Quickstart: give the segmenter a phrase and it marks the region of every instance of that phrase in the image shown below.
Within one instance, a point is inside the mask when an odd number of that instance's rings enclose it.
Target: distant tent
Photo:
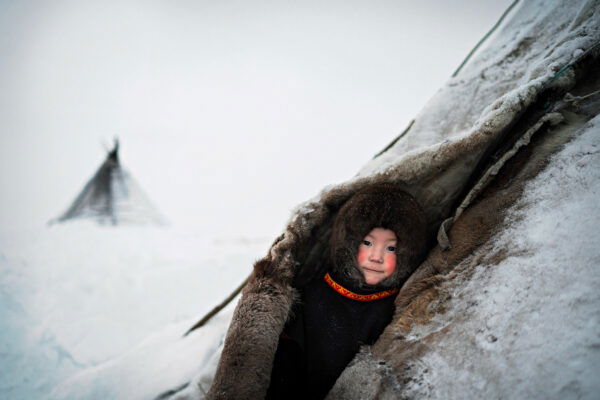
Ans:
[[[102,224],[145,224],[164,225],[165,221],[127,171],[121,167],[118,154],[119,143],[116,139],[114,147],[108,154],[106,159],[65,213],[50,222],[50,224],[75,219],[92,219]]]

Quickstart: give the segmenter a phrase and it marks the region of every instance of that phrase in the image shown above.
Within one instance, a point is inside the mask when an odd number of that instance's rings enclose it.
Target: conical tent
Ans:
[[[328,395],[328,399],[426,398],[431,376],[440,375],[450,359],[469,362],[459,351],[449,350],[438,371],[423,368],[421,375],[411,375],[423,355],[437,342],[444,348],[444,338],[463,323],[461,310],[453,321],[442,324],[432,320],[443,313],[452,298],[462,301],[459,290],[448,282],[465,282],[478,271],[496,265],[500,260],[529,251],[510,241],[500,250],[490,238],[503,226],[508,226],[515,221],[502,219],[526,189],[527,182],[545,166],[552,154],[583,131],[598,114],[598,64],[600,57],[600,34],[597,1],[579,1],[576,6],[540,0],[525,2],[488,48],[461,73],[440,90],[419,115],[409,132],[370,162],[351,180],[327,188],[317,196],[297,207],[288,224],[262,259],[256,262],[232,317],[212,382],[196,382],[202,393],[209,386],[206,399],[259,399],[267,396],[279,340],[299,298],[298,294],[311,282],[322,279],[327,271],[327,254],[331,228],[338,212],[352,195],[374,183],[401,184],[422,206],[428,218],[431,249],[426,259],[403,285],[395,301],[396,310],[392,321],[372,346],[364,346],[342,373]],[[490,353],[493,360],[486,378],[470,381],[487,389],[468,398],[507,397],[524,397],[511,388],[524,382],[522,376],[540,377],[529,372],[537,369],[535,363],[519,359],[523,364],[498,396],[496,392],[497,364],[515,366],[514,361],[488,346],[489,342],[503,341],[492,335],[482,347],[478,338],[466,336],[476,328],[472,325],[457,335],[459,343],[472,342],[471,354]],[[460,394],[447,397],[448,386],[463,387],[457,375],[467,375],[481,366],[473,362],[467,372],[456,362],[458,373],[451,374],[448,385],[428,398],[461,398]],[[486,317],[502,315],[509,321],[512,309],[495,310]],[[430,322],[430,331],[410,331]],[[569,271],[570,259],[555,268]],[[487,291],[478,294],[473,304],[488,296]],[[542,392],[541,398],[556,397],[554,393]],[[545,244],[531,242],[543,249]],[[555,351],[550,344],[545,351]]]
[[[119,159],[119,144],[116,140],[114,147],[108,154],[105,160],[68,209],[60,216],[49,223],[63,222],[74,219],[92,219],[102,224],[148,224],[163,225],[165,220],[155,208],[136,182],[127,171],[122,168]]]

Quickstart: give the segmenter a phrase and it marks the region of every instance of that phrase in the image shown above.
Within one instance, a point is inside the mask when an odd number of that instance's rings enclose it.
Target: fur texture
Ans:
[[[297,287],[302,290],[301,303],[293,309],[298,313],[286,326],[277,350],[272,376],[273,382],[269,387],[268,398],[301,398],[322,399],[331,388],[342,371],[358,351],[361,344],[373,344],[390,321],[394,311],[394,297],[364,302],[352,300],[338,294],[323,280],[323,273],[312,270],[310,275],[314,277],[307,285]],[[384,184],[370,184],[356,193],[340,207],[331,230],[330,249],[323,257],[328,265],[325,269],[338,284],[351,291],[360,294],[370,294],[394,287],[399,287],[418,264],[425,247],[426,223],[424,212],[412,196],[403,191],[402,185]],[[365,236],[374,228],[385,228],[394,232],[398,240],[396,247],[396,267],[390,276],[376,285],[367,284],[356,260],[359,245]],[[311,264],[305,264],[302,269],[311,269]]]
[[[429,351],[428,342],[443,340],[444,330],[436,332],[419,341],[406,339],[414,326],[426,324],[435,315],[444,312],[445,301],[450,298],[461,281],[467,281],[475,266],[480,265],[482,258],[486,257],[492,246],[488,241],[503,225],[503,211],[517,200],[526,182],[533,177],[543,168],[545,159],[569,139],[568,132],[562,137],[546,136],[545,141],[533,143],[537,146],[534,156],[528,148],[510,162],[483,196],[456,221],[449,233],[453,245],[452,249],[444,252],[439,245],[431,251],[428,257],[406,283],[396,299],[396,312],[392,323],[388,326],[374,346],[364,349],[344,371],[326,399],[375,399],[404,398],[401,391],[404,384],[413,378],[410,364]]]
[[[274,356],[279,337],[289,316],[296,295],[292,285],[301,286],[324,271],[318,261],[327,257],[328,240],[322,237],[329,237],[336,215],[345,202],[354,194],[372,185],[390,184],[401,186],[423,206],[427,227],[427,242],[432,242],[440,222],[449,215],[462,187],[467,180],[465,170],[471,170],[474,166],[475,154],[481,154],[494,135],[474,135],[475,146],[467,146],[466,138],[437,147],[440,155],[429,167],[421,166],[424,170],[414,171],[410,165],[406,171],[404,162],[395,170],[367,178],[359,178],[352,182],[331,188],[322,194],[319,199],[301,205],[288,224],[284,233],[274,241],[267,256],[256,263],[251,277],[236,308],[212,385],[206,399],[261,399],[265,397],[269,384]],[[425,190],[416,185],[424,174],[428,174],[429,190]],[[410,175],[411,171],[418,175],[411,184],[393,178]],[[446,190],[447,182],[453,182],[457,187]],[[426,158],[431,150],[427,150],[422,154]]]
[[[386,329],[374,346],[364,349],[344,371],[329,394],[327,399],[371,399],[406,398],[402,387],[408,382],[419,385],[423,383],[411,368],[411,363],[418,362],[419,358],[431,350],[430,343],[443,343],[446,331],[462,321],[445,321],[445,328],[433,332],[419,340],[407,338],[414,326],[428,324],[434,315],[443,313],[447,302],[471,276],[478,265],[493,266],[511,255],[511,249],[499,249],[492,239],[494,234],[503,230],[510,221],[504,221],[504,212],[519,199],[527,183],[543,170],[551,156],[575,136],[588,120],[600,112],[600,103],[590,106],[591,102],[564,111],[565,123],[557,127],[547,127],[534,136],[529,146],[522,148],[502,168],[494,180],[479,197],[458,219],[452,227],[449,234],[453,247],[445,252],[439,245],[431,251],[427,258],[405,284],[396,299],[396,311],[393,321]],[[599,73],[595,72],[586,77],[572,89],[576,92],[582,88],[589,91],[589,82],[598,82]]]
[[[426,219],[423,210],[413,197],[402,190],[402,186],[389,184],[374,184],[366,187],[358,192],[342,206],[335,220],[330,241],[330,251],[331,263],[336,272],[346,280],[352,282],[353,287],[363,288],[370,287],[365,281],[362,273],[356,265],[356,255],[360,242],[375,226],[391,230],[396,234],[397,241],[396,258],[396,268],[393,274],[378,284],[376,288],[383,289],[397,287],[408,278],[418,264],[425,249],[426,239]]]
[[[254,399],[265,398],[279,336],[289,316],[295,296],[292,282],[298,267],[298,255],[307,253],[305,248],[314,237],[301,228],[306,221],[295,221],[288,226],[285,234],[276,239],[268,256],[257,262],[248,284],[242,293],[242,299],[237,307],[225,341],[225,345],[212,386],[208,394],[208,399]],[[365,186],[341,207],[335,222],[331,239],[332,252],[319,255],[326,258],[330,255],[338,267],[345,275],[354,278],[359,286],[365,281],[357,268],[355,258],[359,243],[372,228],[379,226],[393,230],[398,237],[397,266],[395,273],[384,281],[381,286],[397,286],[413,271],[424,251],[426,234],[426,217],[422,209],[411,195],[402,191],[403,185],[375,182]],[[324,199],[329,207],[338,206],[349,196],[343,191],[333,191]],[[304,273],[312,279],[321,272],[316,266],[309,264],[304,266]],[[331,214],[321,213],[319,218],[324,225]]]
[[[208,398],[215,399],[259,399],[264,398],[269,383],[271,371],[270,366],[273,362],[275,351],[277,347],[277,339],[288,316],[293,298],[293,292],[290,285],[273,278],[273,271],[267,258],[256,263],[254,274],[241,294],[245,301],[239,303],[235,311],[226,339],[225,349],[219,363],[217,373],[208,394]]]

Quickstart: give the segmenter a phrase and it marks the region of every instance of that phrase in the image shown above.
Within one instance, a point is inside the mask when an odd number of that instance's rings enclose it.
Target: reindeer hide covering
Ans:
[[[382,369],[377,359],[394,359],[391,348],[406,335],[415,319],[426,314],[426,306],[436,294],[436,285],[452,277],[448,273],[488,237],[501,220],[501,213],[490,213],[488,208],[477,208],[481,203],[465,204],[465,212],[459,219],[455,210],[493,163],[519,142],[519,138],[548,130],[577,118],[588,119],[592,116],[573,116],[564,106],[563,96],[580,82],[598,58],[600,8],[598,2],[581,0],[569,2],[531,0],[520,4],[494,38],[458,76],[451,79],[426,106],[407,135],[382,155],[371,161],[350,181],[326,188],[321,194],[296,209],[282,235],[276,239],[265,257],[258,261],[234,313],[214,380],[208,395],[209,399],[264,399],[269,382],[273,360],[279,337],[297,295],[296,290],[321,270],[333,219],[342,205],[355,193],[368,184],[389,182],[403,185],[425,210],[428,229],[429,257],[403,287],[397,299],[395,318],[372,349],[364,349],[340,378],[328,398],[378,398],[381,386],[398,384],[398,374],[389,370],[380,373],[378,379],[361,392],[352,368]],[[434,243],[440,226],[445,220],[450,221],[442,231],[449,234],[450,252],[445,252]],[[509,195],[489,198],[500,211],[513,201],[518,194],[516,189]],[[569,139],[568,135],[554,144],[536,148],[545,157]],[[535,168],[523,169],[522,181],[533,175]],[[481,232],[472,227],[478,222],[486,226]],[[401,353],[408,358],[414,348]],[[422,303],[412,302],[415,297],[422,298]]]

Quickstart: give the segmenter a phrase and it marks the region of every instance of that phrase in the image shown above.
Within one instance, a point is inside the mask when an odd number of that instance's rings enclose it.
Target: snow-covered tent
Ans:
[[[353,194],[371,182],[402,182],[428,213],[431,238],[439,242],[398,294],[394,319],[373,347],[364,347],[337,382],[327,398],[342,399],[362,399],[415,397],[462,398],[459,386],[431,387],[426,374],[447,374],[448,366],[472,368],[464,380],[469,398],[506,397],[531,397],[526,388],[532,379],[544,380],[569,367],[564,365],[550,366],[552,372],[544,375],[535,371],[535,361],[495,351],[488,361],[471,361],[463,359],[470,351],[477,354],[480,340],[489,347],[502,340],[506,350],[520,333],[517,323],[513,337],[506,337],[483,323],[479,332],[468,332],[467,313],[445,312],[452,304],[463,312],[473,299],[454,299],[454,295],[468,285],[471,277],[485,266],[500,264],[524,251],[535,253],[534,249],[520,249],[498,239],[511,228],[510,211],[527,192],[527,185],[541,173],[554,154],[570,141],[593,142],[591,131],[597,130],[600,41],[600,8],[597,1],[562,2],[542,1],[523,2],[492,44],[440,91],[417,118],[409,133],[383,154],[365,166],[353,180],[327,189],[318,197],[300,206],[267,255],[257,264],[237,306],[208,397],[215,399],[265,397],[278,338],[288,317],[295,290],[319,274],[330,224],[341,206]],[[555,380],[556,389],[550,388],[539,397],[552,397],[556,391],[589,390],[592,383],[570,371],[568,381]],[[598,358],[597,349],[594,356],[585,355],[572,360],[591,369]],[[510,319],[510,309],[488,311],[493,317]],[[547,342],[546,352],[561,350],[559,343]],[[557,262],[554,266],[557,274],[570,265]],[[480,284],[477,296],[482,296],[487,288]],[[497,357],[503,368],[494,367],[493,357]],[[428,355],[435,361],[429,363],[422,361]],[[562,245],[571,246],[566,236]],[[504,372],[512,367],[520,372]],[[543,358],[544,352],[531,353]]]
[[[91,219],[103,224],[152,224],[161,225],[165,223],[164,219],[155,208],[136,182],[127,171],[122,168],[119,158],[119,143],[116,139],[113,149],[109,151],[105,160],[94,175],[87,183],[81,192],[66,211],[60,216],[49,223],[62,222],[74,219]]]

